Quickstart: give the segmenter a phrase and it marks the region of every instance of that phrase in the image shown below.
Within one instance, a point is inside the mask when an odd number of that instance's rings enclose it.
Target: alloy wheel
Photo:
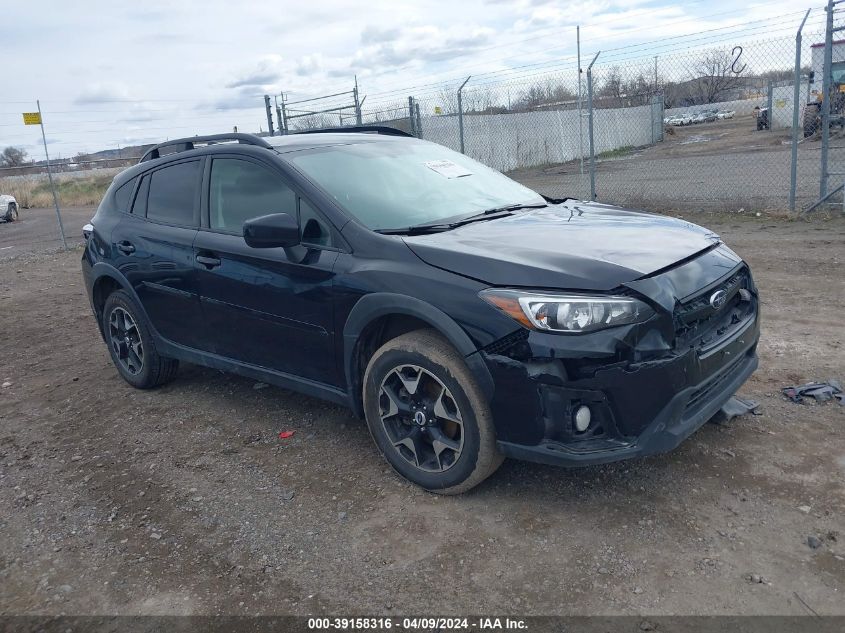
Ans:
[[[144,358],[144,352],[139,329],[134,319],[130,313],[121,307],[115,307],[109,315],[109,332],[110,344],[120,365],[131,375],[136,375],[143,370]]]
[[[455,399],[447,387],[435,375],[423,368],[415,365],[401,365],[390,370],[382,381],[379,394],[379,407],[381,423],[393,447],[402,458],[415,467],[428,472],[445,472],[458,461],[464,446],[464,431],[462,415]]]

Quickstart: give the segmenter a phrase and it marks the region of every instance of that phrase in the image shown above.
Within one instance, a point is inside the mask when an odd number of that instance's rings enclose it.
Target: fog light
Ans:
[[[588,429],[591,421],[591,412],[589,407],[585,406],[580,406],[575,413],[574,419],[575,429],[579,432],[583,432]]]

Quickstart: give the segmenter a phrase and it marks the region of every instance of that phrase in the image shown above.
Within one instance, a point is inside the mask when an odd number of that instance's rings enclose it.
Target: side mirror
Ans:
[[[250,247],[257,248],[291,247],[300,243],[299,227],[296,218],[286,213],[277,213],[250,219],[243,224],[243,236],[245,241]]]

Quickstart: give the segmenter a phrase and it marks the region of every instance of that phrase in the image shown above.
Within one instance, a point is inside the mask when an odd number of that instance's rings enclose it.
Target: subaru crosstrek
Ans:
[[[229,371],[345,405],[365,420],[380,451],[399,474],[428,490],[454,494],[471,488],[493,473],[505,457],[569,466],[601,463],[671,450],[713,416],[756,369],[759,332],[757,292],[747,265],[711,231],[682,220],[571,199],[549,199],[460,153],[386,129],[265,137],[225,135],[179,140],[150,149],[139,163],[116,176],[85,233],[87,240],[82,262],[86,288],[99,327],[118,372],[129,384],[146,390],[173,378],[181,361]]]

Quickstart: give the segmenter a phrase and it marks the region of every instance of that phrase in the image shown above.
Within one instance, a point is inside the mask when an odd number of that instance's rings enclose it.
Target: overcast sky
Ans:
[[[706,33],[714,39],[728,27],[781,15],[783,19],[748,25],[748,38],[791,37],[801,18],[797,11],[818,5],[799,0],[738,3],[734,0],[671,2],[648,0],[589,0],[573,2],[534,0],[369,0],[357,3],[340,0],[286,1],[133,1],[46,0],[39,4],[0,0],[3,30],[0,45],[0,146],[24,146],[33,158],[43,158],[38,127],[23,127],[19,112],[35,110],[35,99],[41,99],[52,154],[59,156],[201,133],[267,129],[261,94],[285,91],[291,100],[351,89],[356,74],[368,107],[436,90],[430,85],[469,74],[490,79],[485,73],[505,71],[509,80],[537,70],[529,65],[545,62],[569,63],[574,76],[575,25],[582,25],[582,56],[645,42],[664,43],[662,48],[646,47],[607,54],[607,64],[628,57],[668,53],[666,41],[681,48],[699,43],[691,34]],[[815,22],[823,21],[823,10],[813,9]],[[732,46],[728,37],[720,46]]]

